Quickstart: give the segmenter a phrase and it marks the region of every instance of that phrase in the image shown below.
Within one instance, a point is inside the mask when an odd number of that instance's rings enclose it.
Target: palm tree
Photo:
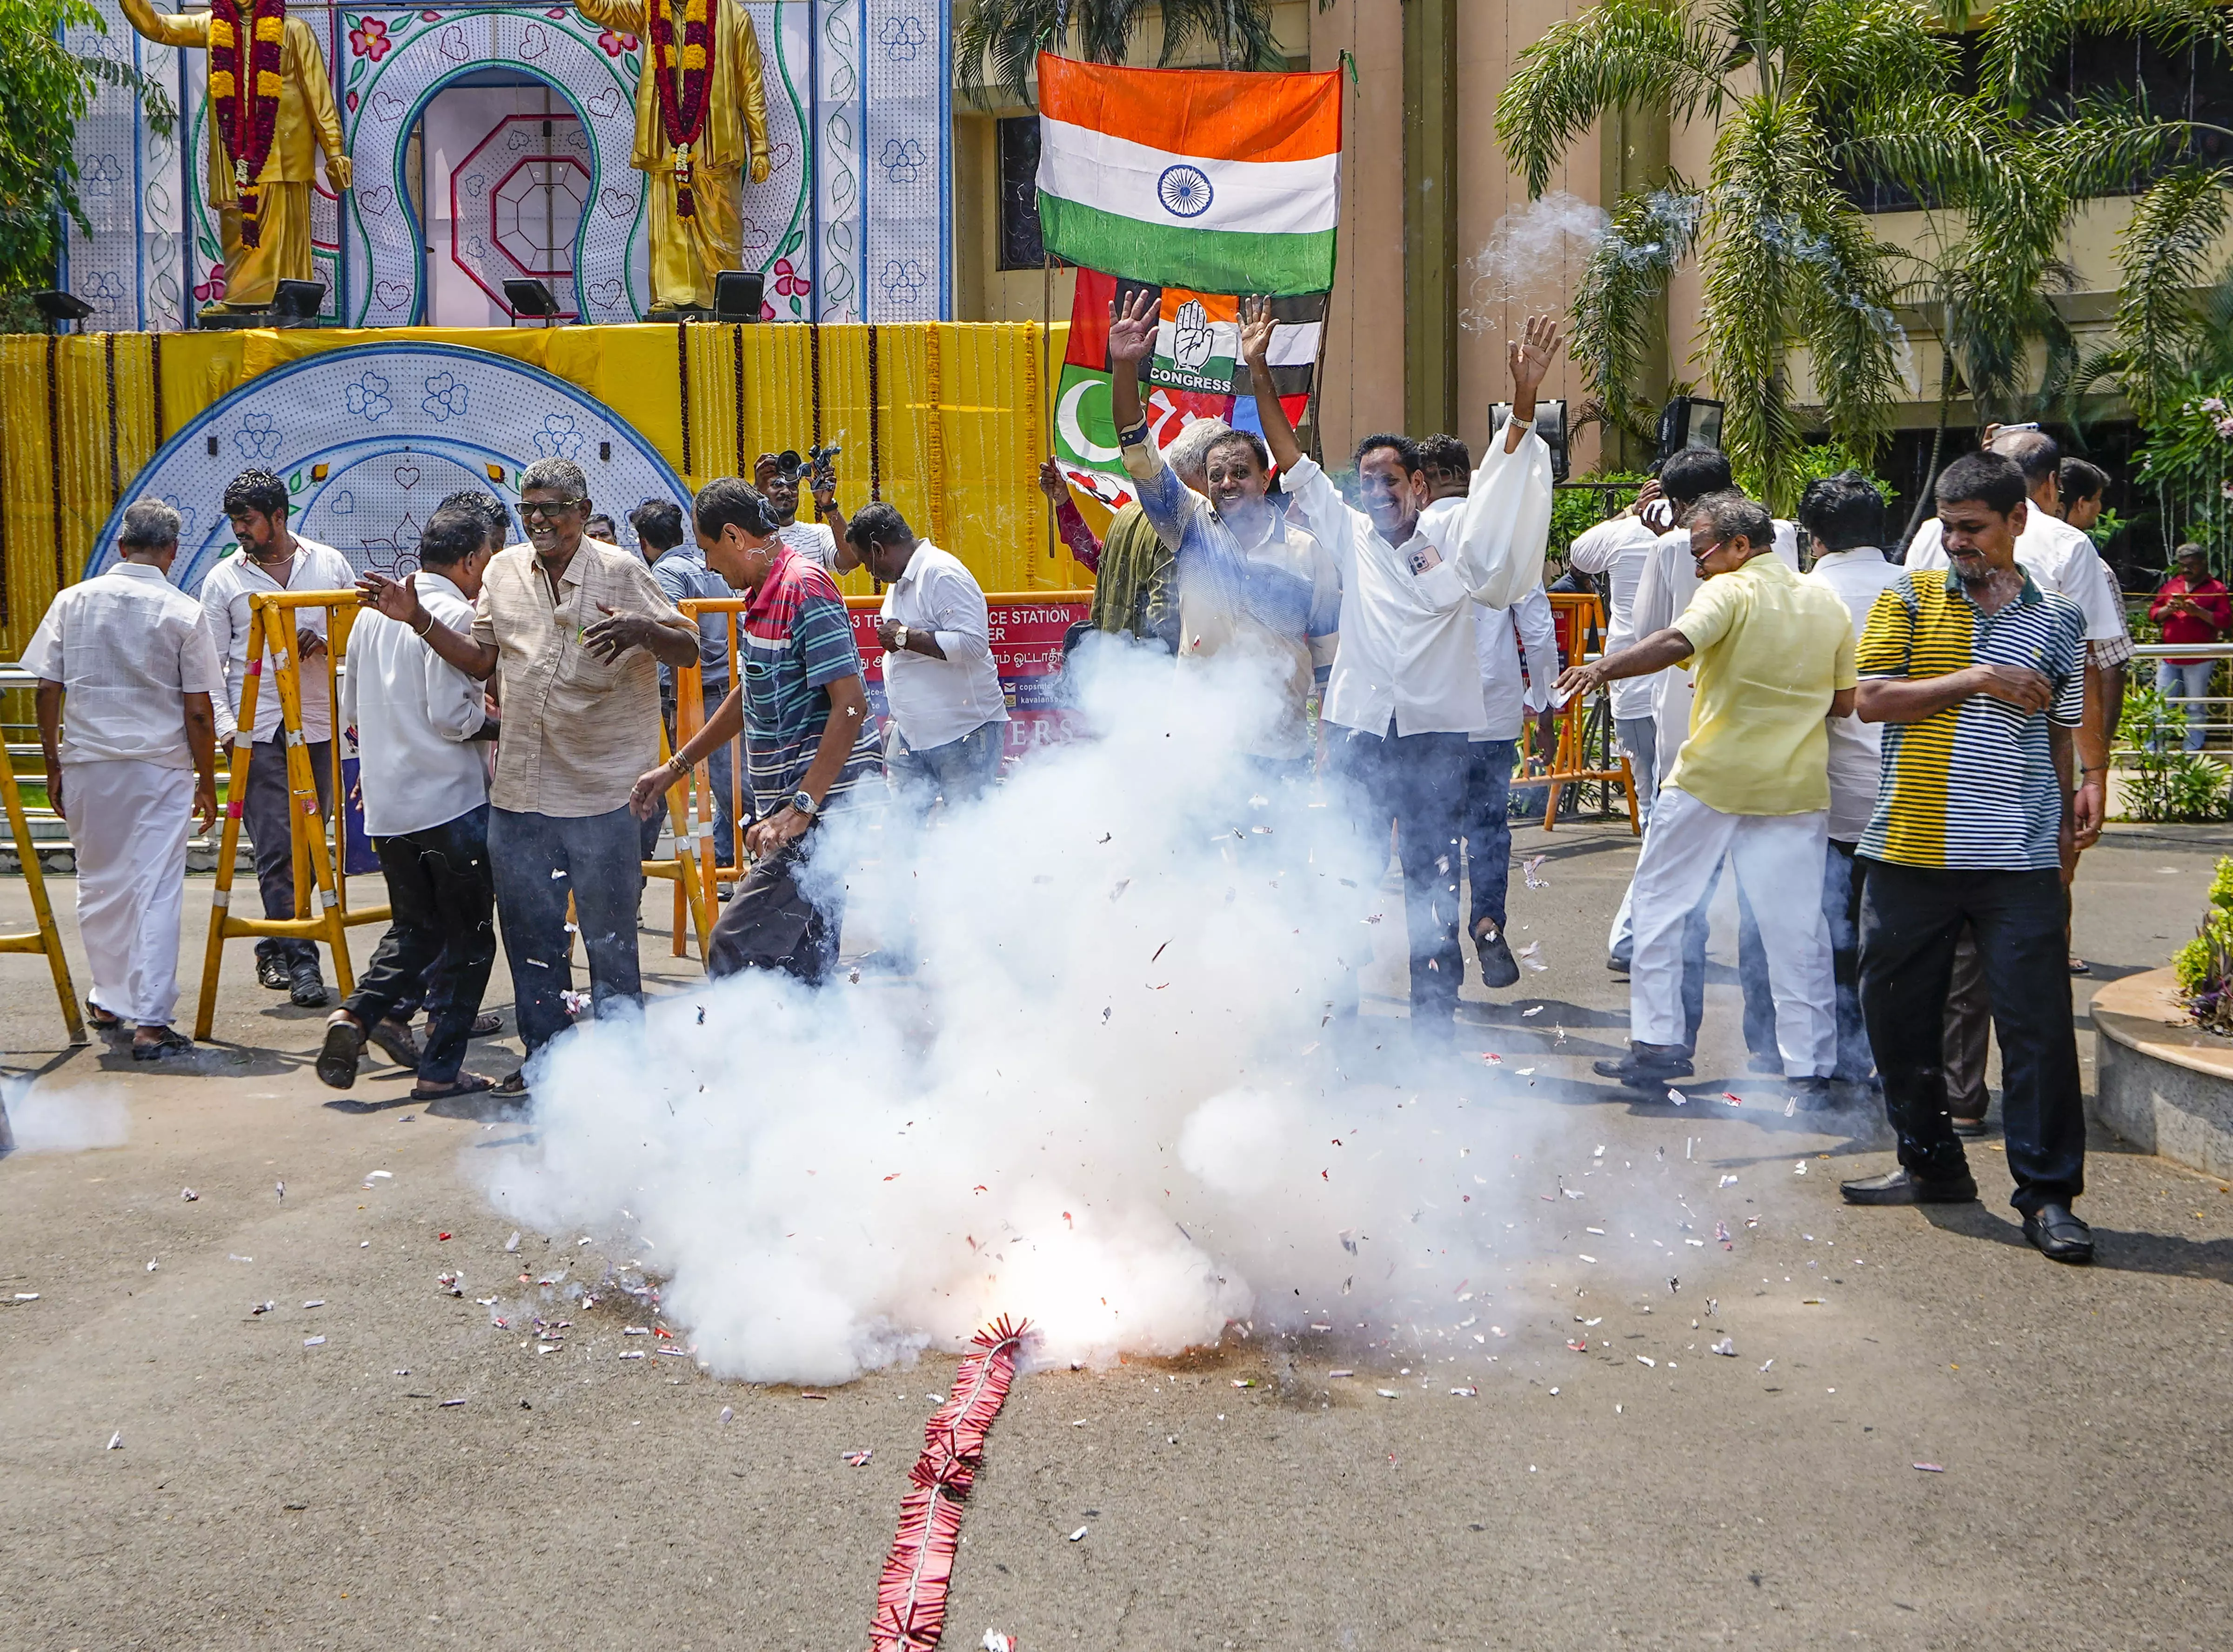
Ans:
[[[1696,184],[1671,173],[1663,187],[1618,200],[1576,299],[1574,348],[1610,414],[1635,416],[1630,384],[1655,305],[1676,263],[1695,254],[1703,274],[1702,357],[1727,408],[1722,432],[1734,459],[1761,477],[1771,504],[1791,504],[1805,426],[1789,381],[1793,341],[1805,340],[1830,431],[1856,455],[1873,452],[1900,392],[1901,331],[1894,317],[1898,253],[1839,189],[1837,144],[1868,110],[1891,111],[1951,86],[1956,55],[1919,5],[1895,0],[1606,0],[1556,25],[1525,52],[1496,108],[1503,149],[1537,197],[1568,147],[1598,118],[1621,105],[1715,122],[1717,131],[1708,179]]]
[[[981,104],[997,92],[1012,103],[1036,104],[1036,56],[1044,50],[1112,65],[1124,60],[1148,12],[1147,0],[973,0],[963,19],[956,42],[957,62],[985,70],[973,94]],[[1252,69],[1279,68],[1285,60],[1273,36],[1272,0],[1164,0],[1159,9],[1161,32],[1158,62],[1167,65],[1200,45],[1214,49],[1221,68]]]

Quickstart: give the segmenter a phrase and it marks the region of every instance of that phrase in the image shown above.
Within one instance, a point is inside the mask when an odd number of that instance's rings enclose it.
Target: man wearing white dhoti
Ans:
[[[38,680],[36,708],[50,802],[68,825],[78,865],[77,919],[93,974],[88,1008],[95,1026],[113,1031],[132,1024],[133,1058],[153,1060],[192,1046],[169,1024],[177,998],[177,961],[187,842],[195,815],[205,829],[215,820],[213,694],[224,691],[224,673],[198,603],[168,582],[181,520],[170,505],[150,498],[127,507],[119,535],[120,562],[106,572],[60,592],[32,637],[22,663]]]

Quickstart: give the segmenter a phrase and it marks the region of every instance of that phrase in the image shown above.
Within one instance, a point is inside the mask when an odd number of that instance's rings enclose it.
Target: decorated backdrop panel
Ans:
[[[1071,590],[1091,582],[1054,539],[1035,472],[1049,437],[1044,348],[1060,363],[1067,329],[1009,324],[817,327],[692,325],[368,331],[330,329],[0,337],[0,659],[15,658],[56,589],[79,577],[118,505],[157,485],[151,460],[166,452],[159,483],[209,533],[223,479],[253,464],[287,465],[317,443],[328,475],[303,477],[306,529],[372,562],[401,550],[440,477],[340,472],[375,450],[351,450],[326,424],[373,444],[412,441],[421,472],[496,462],[512,466],[571,437],[600,504],[622,510],[648,493],[627,445],[598,434],[546,383],[531,400],[488,388],[507,365],[562,384],[607,426],[628,429],[685,485],[749,471],[757,454],[825,441],[839,445],[839,500],[853,511],[874,495],[894,503],[919,530],[964,559],[989,592]],[[342,377],[273,380],[277,374],[373,345],[424,355],[407,374],[369,360]],[[269,393],[238,402],[232,423],[206,420],[215,404],[262,384]],[[200,460],[186,471],[180,433],[199,429]],[[869,595],[872,582],[858,569],[841,582],[850,594]],[[572,431],[547,425],[549,415],[577,419]]]

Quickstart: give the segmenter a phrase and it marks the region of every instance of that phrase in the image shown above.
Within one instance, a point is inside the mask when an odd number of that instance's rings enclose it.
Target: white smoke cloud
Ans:
[[[1513,304],[1532,312],[1563,310],[1588,258],[1606,233],[1610,218],[1603,210],[1566,192],[1553,192],[1500,218],[1481,250],[1464,264],[1462,274],[1466,284],[1459,322],[1471,332],[1501,330],[1503,307]]]
[[[24,1153],[66,1153],[123,1145],[128,1136],[129,1115],[118,1088],[107,1084],[61,1085],[49,1079],[12,1078],[0,1083],[0,1114],[4,1114],[4,1127],[0,1127],[0,1140],[12,1134],[13,1150]]]
[[[607,1234],[661,1284],[661,1304],[718,1374],[758,1381],[838,1382],[932,1346],[954,1348],[995,1313],[1030,1317],[1041,1330],[1040,1358],[1097,1361],[1211,1343],[1236,1317],[1265,1330],[1336,1323],[1383,1336],[1477,1277],[1509,1210],[1486,1175],[1520,1144],[1477,1051],[1431,1075],[1409,1063],[1354,1083],[1332,1050],[1349,960],[1404,943],[1402,892],[1379,888],[1388,845],[1312,787],[1286,788],[1236,751],[1234,737],[1272,703],[1266,680],[1236,660],[1175,671],[1168,659],[1100,650],[1084,691],[1097,738],[1036,754],[984,800],[908,842],[893,823],[855,820],[848,951],[912,910],[923,962],[911,980],[837,980],[817,994],[775,977],[736,978],[654,1003],[642,1018],[591,1024],[556,1047],[536,1084],[532,1139],[478,1171],[500,1210],[544,1232]],[[1401,1021],[1367,1015],[1365,1044],[1403,1049]]]

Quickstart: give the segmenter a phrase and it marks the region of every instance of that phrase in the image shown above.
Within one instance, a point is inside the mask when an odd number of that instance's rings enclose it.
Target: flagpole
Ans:
[[[1043,270],[1040,382],[1046,421],[1044,435],[1043,455],[1051,459],[1056,454],[1055,412],[1059,387],[1050,385],[1051,276],[1053,259],[1043,248]],[[1048,499],[1044,514],[1045,546],[1051,564],[1056,558],[1055,502]]]

